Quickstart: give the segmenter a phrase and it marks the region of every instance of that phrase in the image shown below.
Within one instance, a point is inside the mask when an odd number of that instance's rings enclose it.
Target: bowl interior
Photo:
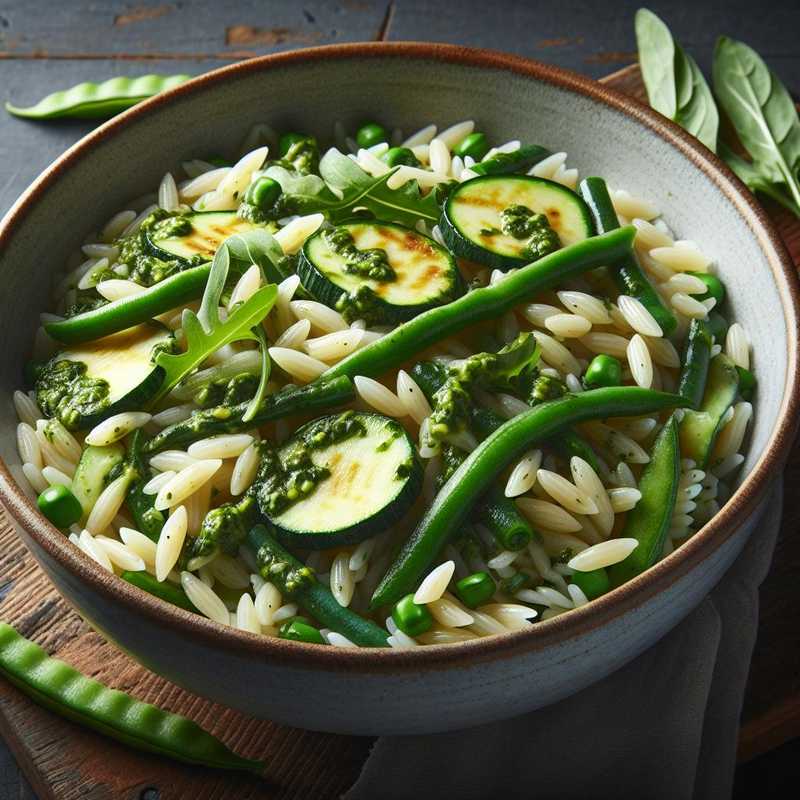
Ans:
[[[167,169],[180,176],[180,161],[217,154],[235,157],[241,141],[254,122],[267,122],[277,130],[298,129],[331,140],[334,122],[340,120],[351,130],[366,119],[375,119],[409,133],[433,121],[442,127],[469,117],[494,140],[519,139],[569,153],[568,166],[577,167],[581,175],[602,175],[613,188],[623,188],[656,202],[678,237],[695,240],[713,259],[727,286],[731,314],[744,325],[753,343],[754,365],[759,382],[751,441],[742,477],[758,462],[776,428],[794,356],[794,319],[786,325],[792,287],[777,265],[780,258],[767,236],[743,218],[744,200],[726,196],[719,184],[730,186],[729,178],[702,167],[703,158],[689,157],[636,118],[638,111],[628,114],[572,88],[493,66],[451,61],[399,52],[352,52],[342,55],[287,58],[226,72],[195,89],[190,84],[169,98],[152,100],[148,110],[115,120],[93,143],[62,163],[7,227],[0,259],[0,301],[3,310],[4,356],[0,363],[0,454],[15,476],[21,473],[13,432],[16,420],[10,394],[22,384],[22,373],[38,323],[38,312],[51,309],[51,289],[62,273],[67,256],[116,211],[127,208],[132,199],[153,191]]]

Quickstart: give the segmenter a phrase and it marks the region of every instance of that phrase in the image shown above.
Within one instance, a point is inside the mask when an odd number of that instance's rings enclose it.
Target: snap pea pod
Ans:
[[[702,399],[696,410],[690,410],[685,413],[679,429],[681,452],[684,458],[693,459],[701,470],[706,468],[724,417],[736,398],[739,384],[739,374],[733,361],[725,355],[721,353],[711,359],[708,371],[708,375]]]
[[[98,83],[85,82],[70,88],[49,94],[33,106],[22,108],[7,102],[4,106],[8,112],[16,116],[40,120],[58,118],[96,119],[110,117],[142,101],[163,91],[173,88],[189,80],[192,76],[184,74],[165,76],[151,74],[134,78],[120,76]]]
[[[304,386],[289,385],[270,395],[265,396],[254,415],[245,421],[244,417],[250,401],[233,406],[222,405],[194,412],[189,419],[166,427],[143,445],[143,453],[151,454],[168,447],[189,443],[217,433],[235,433],[251,429],[267,422],[312,411],[327,409],[348,402],[354,398],[352,383],[346,375],[328,379],[324,378]]]
[[[645,571],[659,560],[663,552],[664,542],[670,527],[675,507],[680,476],[680,451],[676,416],[672,415],[659,433],[651,449],[650,460],[645,467],[638,484],[641,498],[634,508],[627,513],[624,527],[620,537],[636,538],[640,544],[622,561],[610,567],[608,573],[611,586],[616,587]]]
[[[526,171],[536,164],[551,155],[551,151],[538,145],[526,145],[510,153],[497,153],[491,157],[474,165],[471,169],[478,175],[505,174]]]
[[[267,580],[274,583],[285,598],[289,598],[318,620],[322,625],[343,635],[357,645],[367,647],[388,647],[388,633],[371,621],[340,605],[328,589],[316,579],[313,572],[281,546],[263,525],[256,525],[248,532],[247,543],[256,558],[259,573]]]
[[[323,378],[345,375],[351,378],[360,375],[375,377],[411,358],[420,351],[465,328],[478,322],[495,319],[542,290],[601,265],[617,261],[630,252],[635,230],[631,225],[600,236],[590,238],[557,251],[521,268],[493,286],[475,289],[446,305],[434,308],[398,326],[388,334],[353,353],[323,373]]]
[[[175,274],[139,293],[108,303],[96,309],[45,325],[45,330],[51,337],[64,344],[76,344],[104,337],[144,322],[202,296],[211,268],[211,264],[204,264]]]
[[[687,398],[692,408],[697,409],[701,404],[707,380],[712,342],[712,336],[709,326],[705,321],[698,319],[693,319],[689,328],[683,364],[679,380],[678,393]]]
[[[611,271],[620,292],[638,299],[645,307],[659,324],[665,336],[670,334],[676,329],[677,321],[673,313],[665,306],[660,297],[643,272],[632,252],[628,252],[621,257],[608,262],[614,265]],[[589,177],[580,182],[579,192],[589,207],[600,235],[619,228],[619,222],[604,180],[598,177]]]
[[[686,400],[680,396],[636,387],[610,387],[592,390],[542,403],[506,422],[473,450],[440,491],[376,589],[370,605],[374,608],[393,602],[414,589],[432,564],[445,543],[464,521],[484,487],[515,459],[534,444],[552,436],[560,429],[587,420],[618,416],[638,416],[676,407],[686,407]]]
[[[143,434],[141,429],[137,429],[131,438],[127,458],[129,468],[135,473],[126,498],[126,504],[132,515],[137,529],[153,541],[157,543],[166,520],[164,513],[155,508],[155,495],[144,493],[143,489],[147,482],[147,471],[142,458]]]
[[[261,762],[240,757],[189,719],[162,710],[152,705],[139,701],[120,691],[110,689],[96,680],[90,679],[62,661],[49,657],[42,648],[23,637],[10,625],[0,622],[0,673],[37,703],[77,723],[94,729],[129,746],[188,763],[224,769],[241,770],[260,774],[264,766]]]
[[[161,583],[153,576],[146,572],[140,571],[123,571],[120,577],[127,582],[173,605],[195,613],[197,610],[181,587],[173,585],[165,581]]]

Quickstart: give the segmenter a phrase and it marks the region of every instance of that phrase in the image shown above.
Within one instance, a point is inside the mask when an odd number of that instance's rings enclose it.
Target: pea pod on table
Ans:
[[[20,107],[7,102],[4,106],[8,112],[16,116],[40,120],[58,118],[96,119],[110,117],[146,99],[166,90],[171,89],[189,80],[192,76],[184,74],[165,76],[152,74],[134,78],[124,77],[116,77],[100,83],[85,82],[64,90],[53,92],[31,107]]]
[[[127,745],[188,763],[224,769],[239,770],[260,774],[263,767],[261,762],[240,757],[227,748],[221,741],[209,734],[192,721],[179,715],[166,712],[150,704],[139,701],[120,691],[111,689],[99,682],[85,676],[64,662],[50,657],[42,648],[23,637],[10,625],[0,622],[0,673],[39,704],[73,721],[96,730]]]

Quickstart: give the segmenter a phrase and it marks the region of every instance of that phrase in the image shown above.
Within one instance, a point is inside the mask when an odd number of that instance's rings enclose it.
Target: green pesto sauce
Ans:
[[[64,316],[68,318],[100,308],[110,302],[104,298],[93,293],[82,292],[77,295],[76,300],[65,311]],[[113,277],[118,277],[115,273]]]
[[[204,386],[194,395],[193,400],[197,405],[206,408],[213,406],[220,406],[231,407],[251,399],[254,395],[259,384],[260,376],[249,373],[240,373],[228,379],[222,379],[210,382]]]
[[[335,253],[344,259],[343,272],[381,282],[391,282],[396,280],[396,274],[389,263],[386,251],[381,248],[374,248],[362,250],[355,245],[354,236],[344,227],[338,227],[325,231],[322,235],[329,248]]]
[[[237,503],[226,503],[208,512],[203,520],[199,534],[195,539],[187,542],[186,558],[208,556],[218,548],[231,555],[236,555],[250,528],[257,522],[257,508],[255,500],[249,493]]]
[[[305,137],[293,143],[281,160],[277,163],[302,175],[306,175],[317,172],[319,164],[319,147],[314,137]]]
[[[270,581],[277,577],[282,584],[286,594],[291,595],[312,585],[315,579],[313,570],[306,566],[294,566],[287,560],[281,557],[267,546],[262,546],[258,551],[256,557],[259,564],[259,572],[265,580]]]
[[[533,260],[540,258],[560,248],[561,243],[557,234],[552,228],[546,215],[532,211],[529,207],[521,204],[514,204],[504,209],[500,214],[502,232],[519,240],[526,240],[522,255]]]
[[[181,271],[204,262],[204,258],[198,255],[187,261],[176,259],[163,260],[152,255],[147,248],[147,238],[155,243],[174,236],[186,236],[192,232],[192,222],[183,214],[178,214],[160,209],[155,209],[143,222],[139,231],[117,241],[120,251],[118,263],[127,269],[127,278],[143,286],[151,286]]]
[[[310,424],[296,434],[294,441],[280,454],[272,448],[263,447],[259,469],[254,483],[261,512],[270,517],[278,516],[293,504],[310,495],[322,481],[330,477],[330,471],[313,463],[311,456],[314,451],[323,449],[353,437],[366,435],[366,428],[353,411],[347,411],[335,416],[322,418]]]
[[[108,407],[109,403],[110,386],[105,379],[91,377],[86,374],[87,367],[84,363],[60,358],[58,355],[39,368],[36,378],[35,387],[37,402],[46,416],[57,418],[66,428],[73,430],[78,427],[82,418],[96,414]]]
[[[363,284],[351,292],[343,292],[334,306],[349,324],[360,319],[369,324],[379,324],[385,321],[384,311],[375,292],[370,286]]]

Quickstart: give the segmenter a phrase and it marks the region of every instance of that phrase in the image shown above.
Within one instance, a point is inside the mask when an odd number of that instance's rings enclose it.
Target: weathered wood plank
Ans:
[[[194,0],[190,3],[150,1],[54,4],[48,0],[9,3],[0,10],[0,58],[96,58],[111,54],[119,57],[180,59],[190,54],[212,59],[236,60],[266,53],[318,44],[376,39],[385,15],[388,0],[354,0],[338,3],[310,0],[300,3],[289,0],[266,3],[256,0],[228,3],[215,0]]]
[[[639,0],[617,0],[613,3],[600,5],[572,0],[540,0],[528,3],[506,0],[463,2],[454,7],[431,0],[397,0],[388,34],[390,40],[421,39],[497,49],[544,61],[598,78],[637,58],[633,22],[635,11],[644,4],[663,17],[677,38],[708,72],[715,40],[721,34],[742,38],[764,56],[794,91],[800,91],[800,76],[797,31],[800,27],[800,4],[793,2],[773,2],[762,4],[756,14],[751,0],[710,0],[700,3],[677,2],[662,0],[644,3]]]

